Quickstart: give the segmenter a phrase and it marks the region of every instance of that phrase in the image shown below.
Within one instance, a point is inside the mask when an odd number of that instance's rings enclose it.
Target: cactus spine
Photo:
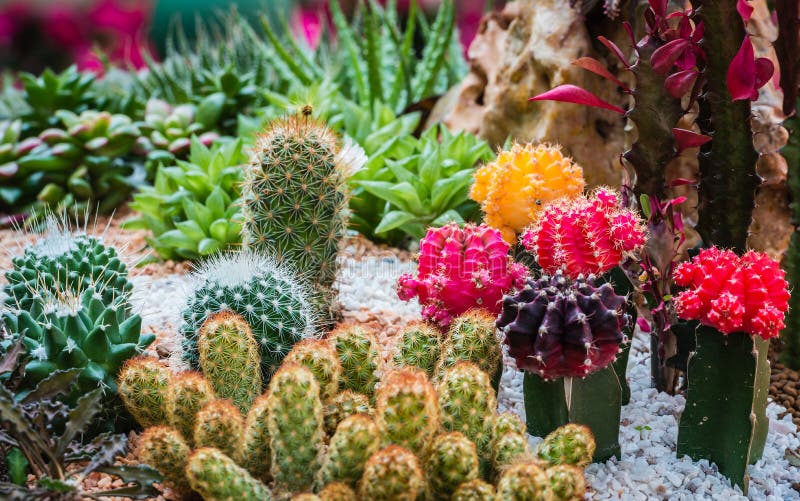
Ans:
[[[138,447],[138,456],[141,463],[152,466],[162,474],[166,480],[170,482],[176,490],[186,493],[189,489],[184,470],[187,459],[191,451],[189,446],[178,431],[169,427],[160,425],[147,428],[141,435]]]
[[[496,336],[495,317],[482,310],[471,310],[455,319],[449,329],[447,339],[444,344],[443,352],[437,364],[435,372],[437,378],[441,376],[445,370],[456,365],[460,361],[472,362],[492,378],[497,375],[502,357],[500,344]]]
[[[529,459],[532,457],[527,435],[516,432],[509,432],[497,437],[492,444],[492,464],[495,474],[501,474],[509,465],[514,464],[524,459]]]
[[[204,500],[209,501],[254,500],[268,501],[272,500],[272,494],[265,485],[253,477],[243,468],[239,466],[229,457],[217,449],[204,447],[192,452],[188,459],[185,470],[186,477],[192,489],[201,495]]]
[[[352,390],[368,396],[371,401],[374,397],[375,387],[379,380],[382,364],[378,341],[373,331],[364,328],[356,325],[345,325],[339,327],[331,333],[329,339],[336,351],[342,367],[339,388],[343,390]]]
[[[516,464],[507,469],[501,476],[497,486],[497,499],[507,501],[556,501],[547,476],[544,470],[535,464],[529,462]]]
[[[570,423],[558,428],[548,435],[536,448],[536,454],[538,458],[547,462],[552,465],[566,464],[584,467],[592,462],[596,446],[593,434],[589,428],[582,425]]]
[[[424,476],[417,458],[411,451],[396,445],[390,445],[373,454],[367,462],[360,486],[360,495],[362,499],[370,501],[414,501],[424,493],[426,486]]]
[[[166,364],[152,357],[137,357],[126,362],[123,367],[118,378],[118,392],[126,408],[141,426],[148,427],[168,423],[166,410],[165,397],[171,378],[171,373]]]
[[[356,414],[345,419],[339,424],[330,442],[327,456],[320,472],[319,479],[321,485],[326,485],[337,480],[353,487],[361,477],[366,463],[370,456],[380,448],[381,440],[377,425],[370,417],[363,414]]]
[[[429,377],[433,376],[436,363],[441,353],[441,344],[442,335],[439,330],[426,323],[420,322],[414,322],[403,329],[393,361],[396,366],[413,366],[424,370]]]
[[[167,387],[165,401],[167,417],[170,425],[179,431],[183,437],[191,446],[194,442],[194,432],[196,421],[196,415],[205,404],[215,399],[216,397],[210,383],[200,374],[194,371],[186,371],[178,374],[173,377]]]
[[[346,484],[339,482],[334,482],[325,486],[318,494],[319,498],[323,501],[358,501],[355,491]]]
[[[194,443],[196,447],[209,447],[216,448],[232,459],[239,459],[243,433],[243,418],[238,408],[229,400],[218,399],[207,403],[197,414],[194,432]]]
[[[339,423],[349,416],[356,414],[365,414],[372,416],[374,411],[370,405],[369,399],[365,395],[349,390],[345,390],[332,397],[325,405],[324,410],[325,430],[328,435],[333,435]]]
[[[555,497],[556,501],[579,501],[583,499],[586,489],[585,474],[581,468],[571,465],[557,465],[547,469],[546,473],[550,483],[551,488]]]
[[[271,454],[268,425],[268,394],[264,394],[255,399],[246,416],[242,448],[241,464],[254,476],[263,481],[267,481],[270,475]]]
[[[451,498],[451,501],[495,501],[496,495],[494,486],[480,479],[475,479],[468,482],[462,483],[456,490]]]
[[[431,446],[431,452],[426,465],[426,469],[430,492],[434,499],[449,499],[461,483],[479,478],[479,464],[475,444],[458,431],[438,435]]]
[[[523,435],[527,433],[526,425],[516,413],[509,411],[505,411],[498,414],[495,418],[494,423],[493,436],[496,439],[505,434],[513,432],[519,433]]]
[[[295,362],[309,369],[315,377],[320,387],[320,396],[322,400],[326,401],[334,396],[338,390],[339,380],[342,369],[336,351],[327,340],[308,339],[297,343],[286,357],[285,363]]]

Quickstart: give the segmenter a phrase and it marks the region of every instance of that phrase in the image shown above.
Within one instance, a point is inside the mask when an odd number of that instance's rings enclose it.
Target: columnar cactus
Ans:
[[[372,416],[374,411],[367,396],[350,390],[345,390],[335,395],[325,403],[324,412],[325,428],[327,435],[333,435],[339,423],[346,418],[355,414],[364,414]]]
[[[559,146],[524,144],[515,143],[510,150],[500,152],[496,160],[478,169],[475,174],[475,182],[470,193],[470,198],[481,204],[485,221],[488,225],[501,231],[506,242],[513,245],[517,240],[517,235],[537,219],[541,211],[549,202],[562,197],[576,197],[582,193],[585,185],[582,168],[563,155]]]
[[[271,457],[268,414],[269,398],[267,393],[256,398],[246,415],[240,464],[246,468],[253,476],[263,481],[267,481],[270,475]]]
[[[224,399],[217,399],[205,404],[196,415],[194,434],[194,447],[212,447],[218,449],[230,458],[238,460],[240,459],[244,425],[242,415],[238,408],[232,401]]]
[[[169,483],[177,490],[184,493],[189,493],[189,488],[184,470],[187,459],[191,451],[190,447],[177,430],[166,426],[159,425],[147,428],[142,434],[139,440],[137,454],[141,463],[151,466],[160,472]]]
[[[426,485],[424,475],[417,457],[409,450],[396,445],[390,445],[373,454],[368,461],[360,485],[359,493],[362,499],[373,501],[414,501],[425,492]]]
[[[497,329],[495,325],[495,317],[481,310],[471,310],[456,318],[449,329],[447,337],[443,344],[442,352],[434,373],[436,378],[440,378],[442,373],[462,361],[472,362],[492,378],[498,375],[502,356],[501,347],[497,337]]]
[[[583,467],[591,463],[596,447],[594,437],[590,429],[581,425],[570,423],[555,430],[539,443],[535,452],[538,458],[552,465],[568,464]]]
[[[446,329],[453,318],[473,308],[483,308],[494,314],[498,313],[503,294],[522,286],[527,275],[527,270],[522,264],[514,263],[509,256],[509,245],[502,238],[500,232],[485,225],[466,224],[462,229],[455,222],[439,228],[431,228],[420,242],[419,262],[416,279],[410,274],[402,274],[398,281],[398,296],[405,302],[417,297],[422,307],[422,316]]]
[[[376,421],[385,445],[392,444],[403,446],[421,458],[425,458],[434,437],[440,427],[440,415],[436,392],[423,371],[415,368],[401,368],[390,371],[382,380],[376,396]]]
[[[370,456],[381,448],[381,438],[378,428],[372,418],[363,414],[356,414],[345,419],[340,423],[330,441],[328,452],[319,474],[320,485],[326,485],[335,481],[341,482],[354,487],[363,474],[365,465]]]
[[[243,468],[237,465],[235,461],[217,449],[204,447],[192,452],[187,461],[185,471],[187,480],[192,489],[201,495],[205,501],[256,500],[270,501],[273,497],[269,489],[262,483],[253,477]]]
[[[310,370],[293,362],[282,366],[273,378],[270,384],[267,402],[267,415],[271,454],[271,472],[277,490],[288,492],[301,492],[313,484],[315,472],[319,469],[319,453],[322,448],[325,437],[323,426],[323,414],[319,386]]]
[[[196,415],[205,404],[217,398],[211,385],[200,373],[193,371],[184,371],[173,376],[166,388],[165,405],[169,424],[180,432],[189,445],[193,445],[196,420]]]
[[[165,398],[172,375],[166,364],[153,357],[137,357],[126,362],[123,366],[117,380],[118,392],[126,408],[141,426],[146,427],[165,424],[168,422]]]
[[[323,501],[358,501],[355,491],[346,484],[339,482],[334,482],[325,486],[318,494],[319,498]]]
[[[285,359],[286,363],[293,362],[308,368],[316,378],[320,388],[320,396],[322,400],[326,401],[334,396],[338,390],[340,376],[342,368],[335,349],[328,340],[307,339],[296,343]]]
[[[379,379],[383,364],[377,339],[373,331],[357,325],[342,325],[333,331],[328,338],[330,343],[336,350],[342,369],[339,381],[339,388],[343,390],[351,390],[367,395],[371,400],[374,396],[375,387]]]
[[[433,376],[435,367],[441,353],[442,335],[440,331],[426,323],[420,322],[415,322],[408,325],[402,330],[400,339],[397,344],[396,351],[393,357],[393,363],[397,366],[415,366],[425,371],[429,377]]]
[[[491,444],[492,460],[492,467],[496,475],[502,473],[508,466],[516,463],[522,460],[532,458],[530,447],[526,433],[508,432],[497,437]]]
[[[475,444],[459,432],[451,432],[438,435],[431,446],[431,451],[426,463],[426,469],[430,495],[435,499],[449,499],[461,483],[479,478],[479,463]]]
[[[583,499],[586,489],[585,474],[581,468],[571,465],[557,465],[547,469],[546,473],[556,501],[579,501]]]
[[[194,286],[184,311],[181,332],[183,336],[183,356],[195,368],[200,369],[198,356],[197,337],[200,327],[211,314],[221,311],[231,310],[242,316],[250,326],[259,348],[263,383],[267,382],[291,348],[299,339],[315,336],[315,317],[308,293],[298,282],[298,278],[285,268],[276,264],[272,258],[262,254],[247,251],[220,255],[207,261],[193,274]]]
[[[497,499],[512,501],[554,501],[554,495],[547,476],[544,470],[533,462],[515,464],[503,472],[497,484]]]
[[[480,479],[474,479],[460,485],[453,494],[450,501],[495,501],[496,495],[494,486]]]
[[[534,255],[543,272],[551,274],[561,269],[568,278],[576,278],[582,274],[602,274],[619,265],[625,256],[641,249],[646,241],[642,219],[633,211],[621,207],[619,194],[609,189],[598,189],[589,198],[582,196],[574,199],[557,201],[545,207],[536,223],[523,234],[522,241],[525,248]]]
[[[250,327],[242,315],[226,310],[210,314],[200,328],[197,340],[200,365],[205,376],[209,380],[219,398],[230,399],[245,413],[256,397],[261,394],[262,384],[258,347]]]

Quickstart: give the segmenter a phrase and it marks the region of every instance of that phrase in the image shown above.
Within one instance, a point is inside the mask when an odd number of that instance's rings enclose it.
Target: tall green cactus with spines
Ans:
[[[396,348],[397,350],[393,357],[393,363],[398,366],[415,366],[425,371],[429,377],[433,376],[435,367],[441,353],[442,335],[439,330],[424,322],[414,322],[405,327],[402,331]]]
[[[269,395],[265,394],[256,398],[246,415],[242,446],[241,463],[252,475],[263,481],[268,481],[270,474],[271,457],[268,416]]]
[[[471,310],[455,319],[450,326],[446,340],[443,344],[442,353],[435,370],[435,378],[441,378],[444,371],[462,361],[472,362],[479,368],[488,374],[493,381],[499,376],[502,356],[500,344],[496,334],[495,317],[482,310]]]
[[[153,357],[139,357],[126,361],[117,379],[118,392],[126,408],[141,426],[146,427],[167,424],[168,420],[165,400],[168,386],[173,375],[166,364]]]
[[[547,475],[543,469],[533,462],[514,464],[502,473],[497,485],[497,499],[512,501],[554,501],[554,496]]]
[[[585,474],[581,468],[571,465],[557,465],[547,469],[546,473],[556,501],[579,501],[583,499],[586,489]]]
[[[270,384],[267,405],[267,414],[271,453],[271,473],[277,490],[284,492],[301,492],[314,483],[314,476],[319,467],[321,450],[325,439],[322,405],[319,396],[319,385],[310,370],[296,363],[286,363],[277,371]]]
[[[479,465],[476,447],[474,443],[459,432],[448,432],[436,437],[431,447],[431,452],[426,463],[426,470],[430,494],[435,499],[449,499],[461,483],[479,478]]]
[[[406,448],[424,460],[428,454],[430,446],[440,426],[440,414],[436,392],[424,372],[416,368],[407,367],[390,371],[382,380],[376,395],[376,419],[384,445],[395,444]]]
[[[355,414],[366,414],[370,416],[374,415],[374,410],[370,405],[369,398],[365,395],[349,390],[345,390],[335,395],[324,404],[324,414],[325,430],[328,435],[333,435],[339,423],[346,418]]]
[[[346,484],[339,482],[332,482],[319,491],[318,495],[322,501],[358,501],[355,491]]]
[[[408,449],[395,445],[390,445],[375,453],[370,457],[366,465],[360,485],[359,493],[362,499],[373,501],[414,501],[424,494],[426,487],[426,481],[417,456]]]
[[[784,122],[784,126],[792,131],[787,144],[781,151],[786,160],[788,166],[786,183],[790,193],[791,223],[796,227],[790,238],[789,245],[782,260],[783,267],[786,271],[786,278],[792,288],[789,308],[785,320],[786,327],[781,334],[782,347],[780,357],[782,363],[795,370],[800,369],[800,120],[796,115],[790,119]],[[800,101],[795,107],[800,110]]]
[[[525,434],[511,431],[499,436],[492,442],[492,467],[495,475],[501,474],[509,465],[514,464],[522,460],[532,458],[531,451],[526,432]]]
[[[321,399],[326,401],[332,398],[338,392],[339,380],[342,369],[336,351],[327,340],[307,339],[297,343],[286,357],[285,363],[294,362],[306,367],[313,373],[320,387]]]
[[[326,485],[336,481],[341,482],[354,487],[362,475],[367,461],[373,453],[380,449],[381,441],[379,430],[373,419],[363,414],[356,414],[345,419],[339,424],[330,441],[327,455],[319,472],[319,485]]]
[[[496,495],[494,486],[480,479],[475,479],[461,484],[456,490],[451,498],[451,501],[495,501]]]
[[[165,400],[166,412],[169,424],[180,432],[189,445],[194,445],[194,432],[197,414],[205,404],[217,398],[211,385],[200,373],[193,371],[184,371],[173,376],[167,386]]]
[[[166,426],[160,425],[147,428],[142,434],[139,440],[137,454],[141,463],[151,466],[160,472],[169,483],[179,492],[186,493],[190,491],[184,470],[191,449],[178,430]]]
[[[368,396],[370,400],[374,400],[375,387],[380,378],[383,364],[380,352],[380,346],[373,331],[357,325],[341,325],[331,333],[328,339],[336,351],[342,368],[339,384],[341,390],[352,390]]]
[[[234,460],[227,456],[218,449],[203,447],[192,452],[187,461],[185,471],[187,480],[192,489],[199,494],[207,501],[256,500],[269,501],[273,499],[272,494],[268,488],[258,480],[254,478],[243,468],[237,465]]]
[[[261,394],[262,384],[258,347],[250,327],[241,315],[230,311],[219,311],[208,316],[199,331],[197,341],[200,365],[204,374],[220,398],[231,399],[242,412],[247,412],[254,399]]]
[[[535,452],[538,458],[552,465],[567,464],[583,467],[591,463],[596,447],[595,441],[591,431],[588,427],[578,424],[570,423],[556,429],[545,437],[543,441],[538,444]]]
[[[230,458],[237,460],[241,457],[241,450],[244,424],[240,410],[232,401],[224,399],[218,399],[206,403],[196,415],[194,434],[194,447],[212,447],[218,449]]]

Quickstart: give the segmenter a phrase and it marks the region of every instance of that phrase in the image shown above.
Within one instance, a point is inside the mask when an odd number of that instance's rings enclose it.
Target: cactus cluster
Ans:
[[[433,376],[435,367],[441,353],[442,336],[439,330],[423,322],[415,322],[408,325],[402,330],[393,359],[393,363],[398,366],[407,365],[423,369],[429,377]]]
[[[328,341],[335,350],[340,362],[342,369],[338,387],[343,390],[352,390],[363,394],[374,400],[375,388],[381,375],[383,363],[380,353],[380,346],[373,331],[357,325],[341,325],[329,335]]]

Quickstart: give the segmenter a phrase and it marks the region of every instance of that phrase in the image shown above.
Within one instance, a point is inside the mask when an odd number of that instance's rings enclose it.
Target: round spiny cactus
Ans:
[[[468,312],[458,317],[451,323],[446,340],[443,344],[443,350],[435,370],[435,377],[439,379],[444,371],[462,361],[472,362],[492,378],[498,373],[502,356],[501,347],[496,334],[495,317],[485,311],[475,309]]]
[[[166,412],[170,425],[180,432],[189,445],[194,445],[194,432],[196,421],[196,415],[205,404],[215,399],[216,396],[210,384],[200,373],[193,371],[184,371],[173,376],[167,387],[165,400]]]
[[[271,452],[268,425],[268,395],[264,394],[256,398],[246,416],[242,449],[241,464],[254,476],[263,481],[267,481],[270,475]]]
[[[340,482],[332,482],[319,491],[318,496],[323,501],[359,501],[354,490],[346,484]]]
[[[189,446],[177,430],[166,426],[154,426],[146,429],[139,439],[137,455],[141,463],[148,465],[158,470],[173,487],[180,492],[187,493],[190,489],[185,476],[184,470],[187,459],[191,451]]]
[[[218,399],[209,402],[202,407],[196,416],[194,432],[194,441],[195,447],[212,447],[218,449],[229,457],[235,459],[240,459],[244,424],[242,416],[238,408],[231,400]]]
[[[497,438],[509,432],[516,432],[524,435],[527,434],[527,427],[518,414],[511,411],[505,411],[498,414],[495,418],[494,423],[493,436]]]
[[[557,501],[579,501],[583,499],[586,489],[586,485],[584,472],[581,468],[571,465],[556,465],[545,470],[552,490]]]
[[[426,486],[424,475],[420,467],[418,458],[410,451],[400,446],[390,445],[373,454],[368,461],[360,484],[359,493],[362,499],[372,501],[414,501],[425,492]]]
[[[381,438],[376,424],[369,416],[362,414],[356,414],[345,419],[339,424],[330,442],[327,456],[320,471],[319,479],[320,485],[326,485],[334,481],[339,481],[354,486],[361,477],[366,463],[370,456],[380,448]]]
[[[385,445],[392,444],[403,446],[422,458],[426,457],[430,446],[440,426],[440,420],[436,392],[424,372],[415,368],[407,367],[390,371],[382,381],[376,396],[376,421]]]
[[[297,343],[286,357],[285,362],[295,362],[308,368],[314,375],[320,387],[322,401],[326,401],[337,393],[342,366],[339,361],[336,351],[327,340],[308,339]]]
[[[169,423],[166,408],[166,394],[172,375],[166,364],[153,357],[137,357],[126,362],[120,372],[117,383],[118,392],[126,408],[141,426],[147,427]]]
[[[431,446],[431,451],[426,464],[426,468],[430,491],[435,499],[449,499],[461,483],[479,478],[479,464],[475,444],[458,431],[438,435]]]
[[[379,380],[383,363],[380,352],[380,347],[374,332],[366,328],[356,325],[341,325],[328,336],[329,341],[336,351],[343,370],[339,380],[339,388],[343,390],[352,390],[367,395],[372,401],[374,397],[375,387]]]
[[[496,475],[501,473],[509,466],[524,460],[530,460],[532,456],[528,439],[526,434],[511,431],[497,437],[492,444],[492,465]]]
[[[272,495],[268,488],[258,480],[254,478],[243,468],[237,465],[235,461],[217,449],[204,447],[192,452],[187,461],[185,471],[186,477],[192,489],[199,494],[206,501],[256,500],[269,501],[273,499]]]
[[[495,501],[496,495],[494,486],[480,479],[475,479],[461,484],[452,495],[451,501]]]
[[[533,462],[515,464],[503,472],[497,484],[497,499],[513,501],[556,501],[547,476],[544,470]]]
[[[414,322],[404,328],[397,346],[397,350],[393,358],[393,363],[398,366],[415,366],[425,371],[429,377],[433,377],[434,369],[441,353],[442,333],[437,329],[429,324],[422,322]]]
[[[332,435],[341,421],[350,416],[356,414],[366,414],[370,416],[374,415],[374,410],[370,405],[369,398],[362,394],[349,390],[345,390],[333,396],[325,403],[324,410],[325,430],[328,435]]]
[[[552,465],[567,464],[583,467],[591,463],[596,447],[594,436],[589,428],[578,424],[570,423],[556,429],[545,437],[543,441],[538,444],[536,451],[538,458],[547,462]]]

